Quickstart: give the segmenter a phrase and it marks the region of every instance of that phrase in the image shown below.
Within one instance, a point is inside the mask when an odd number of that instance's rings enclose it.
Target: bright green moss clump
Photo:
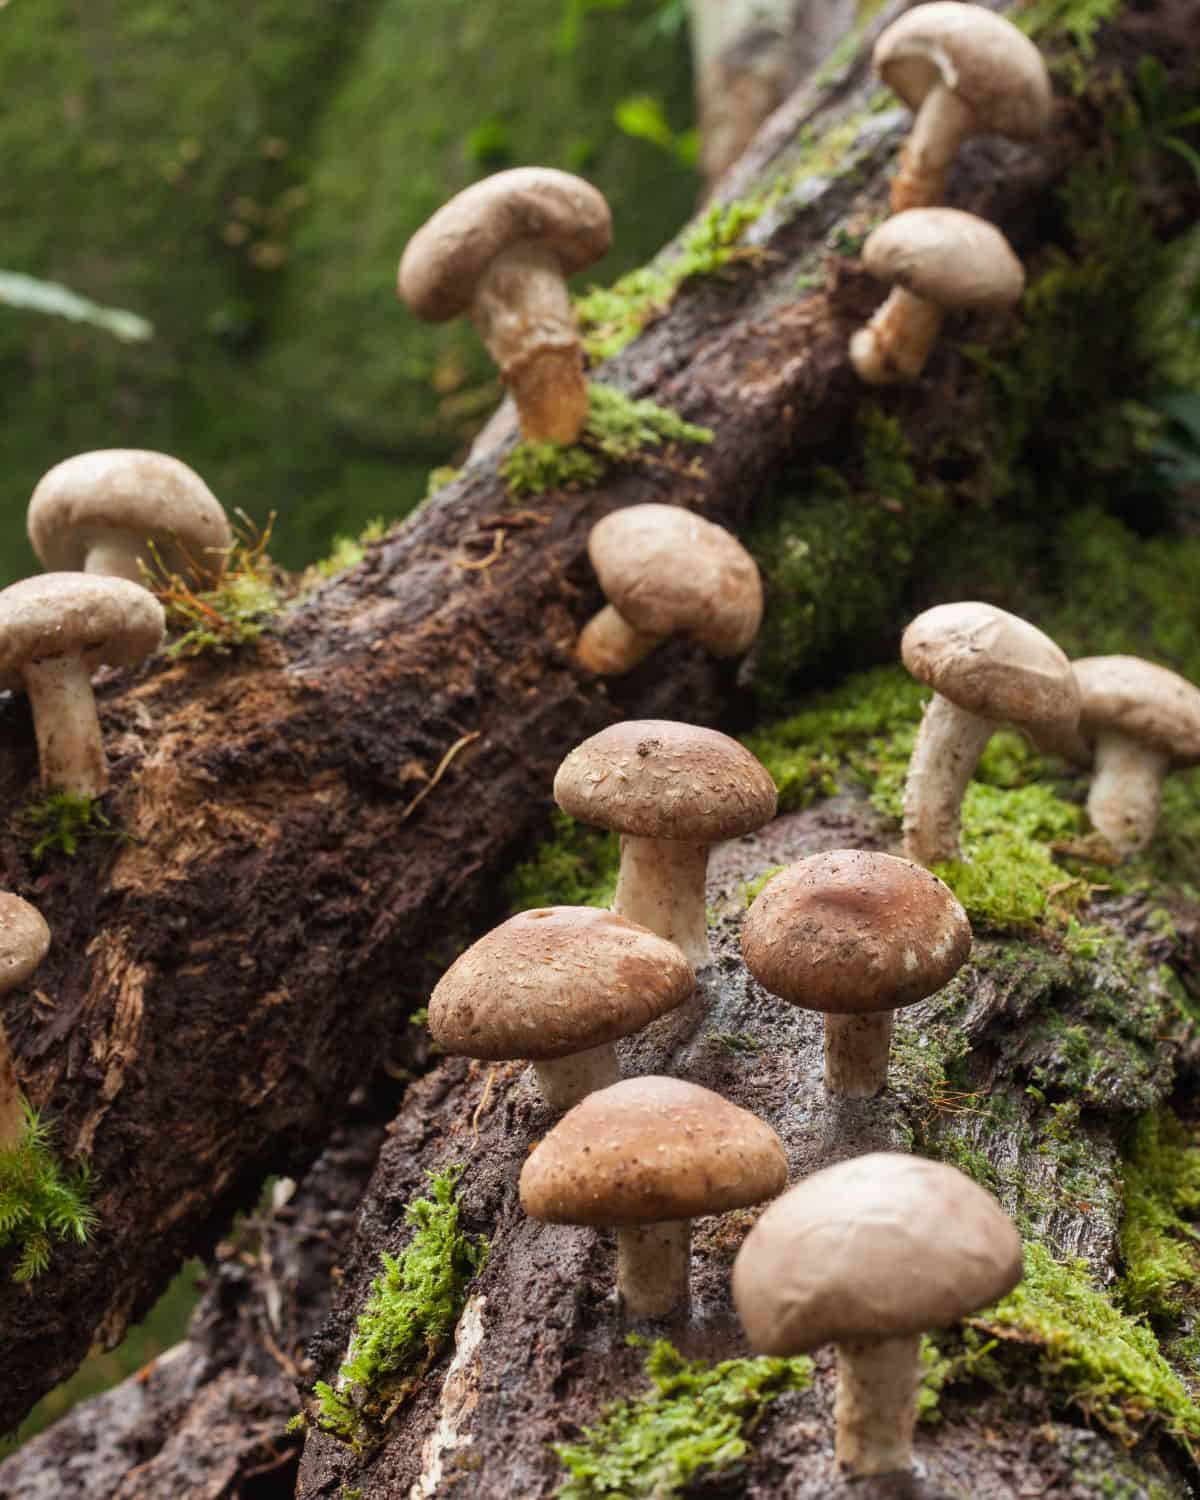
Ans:
[[[42,1274],[49,1266],[54,1240],[85,1243],[100,1221],[90,1205],[91,1183],[86,1165],[69,1175],[64,1174],[51,1147],[49,1127],[28,1104],[24,1137],[14,1145],[0,1150],[0,1251],[18,1253],[11,1275],[14,1281],[27,1282]]]
[[[59,852],[70,858],[75,858],[83,841],[96,837],[118,838],[122,836],[104,812],[100,801],[78,793],[59,791],[24,805],[17,817],[18,825],[29,840],[31,859],[39,862],[52,852]]]
[[[1190,1222],[1200,1207],[1200,1149],[1174,1115],[1163,1109],[1144,1116],[1138,1124],[1124,1162],[1125,1217],[1121,1229],[1121,1251],[1126,1270],[1121,1283],[1121,1298],[1132,1310],[1176,1319],[1190,1299],[1200,1274],[1200,1245]]]
[[[556,810],[551,816],[549,833],[530,858],[517,866],[509,878],[507,889],[510,909],[515,912],[553,905],[610,906],[614,894],[619,862],[619,842],[617,836],[578,822],[567,814]]]

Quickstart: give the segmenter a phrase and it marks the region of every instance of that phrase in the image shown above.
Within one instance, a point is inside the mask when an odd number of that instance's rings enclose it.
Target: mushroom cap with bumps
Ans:
[[[1001,232],[989,222],[959,210],[940,207],[916,207],[894,214],[870,233],[863,245],[862,260],[872,276],[948,311],[973,309],[996,310],[1008,307],[1021,298],[1025,283],[1024,269]]]
[[[536,243],[556,254],[565,277],[603,257],[612,242],[611,212],[603,195],[586,181],[566,172],[544,167],[522,167],[492,175],[466,188],[437,211],[408,242],[399,265],[398,295],[425,321],[441,322],[458,316],[470,309],[476,285],[487,266],[498,254],[518,243]]]
[[[0,892],[0,993],[21,984],[38,966],[48,951],[51,935],[45,919],[37,908],[13,893]]]
[[[553,1059],[571,1055],[633,1033],[681,1003],[694,990],[694,973],[678,947],[636,923],[602,909],[561,906],[524,911],[492,930],[463,953],[441,978],[430,997],[428,1022],[433,1038],[444,1051],[484,1059]]]
[[[1106,731],[1118,734],[1169,757],[1172,764],[1182,768],[1200,764],[1200,688],[1165,667],[1135,657],[1111,656],[1077,659],[1071,667],[1080,694],[1079,735],[1066,743],[1065,754],[1089,765],[1097,733]]]
[[[22,663],[79,655],[90,671],[102,665],[131,666],[149,656],[162,641],[165,627],[163,608],[155,597],[139,585],[120,578],[65,572],[43,574],[18,582],[0,592],[0,688],[23,692]]]
[[[592,1093],[572,1108],[528,1157],[520,1177],[521,1203],[530,1217],[549,1222],[622,1228],[691,1218],[749,1205],[778,1194],[787,1182],[787,1159],[780,1139],[764,1121],[705,1088],[671,1077],[647,1076],[628,1079]]]
[[[764,987],[788,1003],[829,1014],[864,1014],[897,1009],[925,998],[945,985],[970,955],[971,929],[965,912],[947,886],[923,866],[895,856],[859,850],[838,850],[812,856],[789,866],[769,881],[750,907],[743,926],[742,945],[747,968]]]
[[[829,1342],[874,1341],[912,1336],[948,1324],[1006,1294],[1022,1277],[1022,1248],[1018,1230],[993,1197],[954,1167],[908,1155],[874,1152],[814,1173],[766,1208],[744,1241],[733,1268],[733,1294],[739,1315],[755,1350],[774,1355],[801,1353]]]

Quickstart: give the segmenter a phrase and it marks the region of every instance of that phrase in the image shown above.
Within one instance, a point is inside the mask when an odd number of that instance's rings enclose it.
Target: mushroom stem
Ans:
[[[936,863],[962,859],[959,838],[962,801],[966,787],[997,724],[955,705],[938,692],[926,706],[908,769],[904,798],[904,856],[927,867]]]
[[[857,1478],[905,1471],[911,1468],[919,1368],[919,1334],[871,1342],[857,1340],[837,1343],[838,1373],[835,1406],[835,1454],[839,1470],[848,1477]]]
[[[1120,733],[1100,731],[1096,736],[1093,760],[1093,777],[1087,801],[1087,809],[1094,827],[1122,854],[1133,854],[1145,849],[1152,840],[1158,817],[1162,785],[1170,766],[1170,755],[1138,744]]]
[[[892,291],[867,324],[853,334],[850,343],[851,361],[860,379],[869,384],[887,384],[916,378],[924,368],[944,320],[943,308],[898,286]]]
[[[859,1099],[873,1097],[886,1087],[893,1023],[893,1011],[884,1011],[872,1014],[825,1014],[824,1027],[825,1087],[830,1094]]]
[[[25,1128],[25,1114],[22,1096],[6,1037],[2,1026],[0,1026],[0,1152],[13,1146],[22,1139]]]
[[[145,586],[145,580],[138,564],[138,549],[128,539],[122,540],[118,533],[98,536],[87,549],[83,571],[88,574],[121,578]]]
[[[108,786],[108,773],[90,676],[81,656],[56,656],[22,664],[21,671],[33,716],[39,754],[40,784],[46,791],[64,791],[91,798],[99,797]]]
[[[535,1060],[532,1065],[546,1103],[555,1111],[564,1111],[572,1107],[591,1092],[605,1088],[618,1081],[620,1075],[615,1051],[611,1043],[606,1043],[562,1058]]]
[[[679,1220],[646,1225],[620,1227],[617,1231],[617,1290],[625,1311],[631,1319],[662,1318],[689,1302],[691,1220]]]
[[[559,259],[553,252],[527,240],[496,254],[478,281],[471,315],[517,404],[522,439],[529,441],[575,442],[588,416],[588,398],[577,325]]]
[[[713,962],[707,933],[706,884],[709,845],[625,835],[621,839],[621,861],[612,910],[664,937],[680,948],[695,971]]]
[[[926,95],[915,117],[913,128],[901,152],[900,169],[891,186],[891,206],[894,213],[914,207],[939,204],[943,201],[945,176],[962,141],[971,134],[974,123],[973,112],[954,91],[938,82]]]
[[[622,675],[637,666],[664,638],[639,632],[627,622],[612,605],[607,605],[587,622],[579,637],[576,653],[583,665],[598,675]]]

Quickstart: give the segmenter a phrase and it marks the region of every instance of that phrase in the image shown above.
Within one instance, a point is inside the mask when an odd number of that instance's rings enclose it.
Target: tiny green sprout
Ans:
[[[76,856],[83,841],[92,838],[129,839],[129,835],[114,827],[104,811],[100,800],[69,791],[51,793],[41,799],[27,803],[17,815],[16,824],[29,839],[31,859],[39,863],[54,851],[71,858]]]
[[[16,1144],[0,1150],[0,1251],[16,1251],[17,1259],[11,1274],[15,1282],[29,1282],[42,1274],[49,1267],[54,1240],[85,1243],[100,1223],[90,1201],[93,1186],[87,1165],[82,1165],[69,1175],[62,1171],[52,1148],[50,1125],[25,1101],[25,1131]]]

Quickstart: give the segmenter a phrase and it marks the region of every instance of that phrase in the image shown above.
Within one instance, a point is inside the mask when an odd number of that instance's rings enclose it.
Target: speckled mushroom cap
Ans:
[[[961,708],[988,720],[1047,730],[1054,734],[1071,734],[1078,720],[1078,691],[1068,658],[1049,637],[1025,620],[984,602],[966,601],[932,607],[915,618],[904,632],[900,651],[907,671]]]
[[[888,218],[867,237],[861,255],[869,273],[886,284],[902,286],[907,291],[946,310],[1003,309],[1020,299],[1025,285],[1024,269],[1001,232],[987,221],[955,209],[940,207],[909,208]]]
[[[948,887],[924,867],[893,855],[857,850],[839,850],[815,855],[787,867],[767,884],[749,908],[742,930],[743,955],[752,974],[765,988],[788,1003],[829,1014],[863,1014],[900,1008],[930,995],[947,983],[969,956],[972,937],[967,915]]]
[[[187,556],[201,563],[211,562],[232,544],[232,535],[224,510],[202,479],[187,465],[169,455],[147,450],[111,449],[81,454],[59,463],[46,474],[35,488],[27,514],[28,536],[39,559],[48,570],[83,569],[88,550],[100,532],[127,531],[141,542],[152,538],[161,548],[177,542]]]
[[[775,1355],[799,1353],[829,1342],[873,1341],[910,1336],[945,1325],[1004,1296],[1022,1276],[1022,1250],[1019,1232],[994,1198],[954,1167],[908,1155],[873,1152],[819,1171],[786,1192],[765,1210],[744,1240],[733,1267],[733,1294],[738,1313],[755,1350]]]
[[[994,133],[1021,140],[1039,137],[1049,123],[1052,95],[1047,67],[1036,45],[1006,19],[974,4],[957,3],[953,0],[935,0],[913,7],[883,31],[875,45],[872,61],[877,72],[911,109],[917,111],[929,91],[938,83],[953,91],[974,116],[978,133]]]
[[[161,644],[165,627],[163,609],[155,597],[139,585],[123,579],[70,572],[48,573],[17,582],[0,592],[0,688],[23,692],[22,663],[79,654],[90,671],[102,665],[130,666],[146,658]]]
[[[758,634],[763,608],[762,584],[756,564],[734,536],[724,528],[679,507],[644,503],[615,511],[593,526],[588,543],[588,552],[606,598],[624,619],[640,633],[659,636],[685,635],[717,656],[733,656],[746,651]]]
[[[673,721],[633,720],[611,725],[577,746],[560,765],[553,784],[557,805],[576,818],[628,835],[712,844],[760,828],[774,816],[777,794],[769,773],[746,748],[721,732]]]
[[[1080,697],[1079,734],[1054,747],[1083,765],[1090,764],[1096,736],[1101,731],[1114,732],[1167,756],[1177,768],[1200,765],[1200,689],[1171,670],[1139,658],[1124,656],[1081,658],[1071,664]]]
[[[752,1204],[779,1193],[787,1182],[787,1159],[780,1139],[764,1121],[703,1087],[669,1077],[645,1076],[622,1081],[588,1095],[562,1118],[526,1161],[520,1176],[520,1200],[529,1216],[546,1222],[621,1227],[688,1219]]]
[[[692,993],[696,978],[679,948],[638,924],[603,909],[561,906],[521,912],[484,936],[459,957],[439,981],[430,999],[428,1024],[433,1038],[446,1052],[485,1059],[551,1059],[567,1056],[630,1034],[681,1003]]]
[[[47,923],[38,909],[13,893],[0,892],[0,993],[21,984],[39,965],[47,953],[51,936]]]
[[[603,257],[612,242],[611,214],[604,196],[585,180],[552,168],[524,167],[495,174],[468,187],[439,209],[407,243],[399,268],[398,294],[420,318],[439,323],[469,310],[477,282],[488,264],[502,251],[520,242],[536,242],[556,253],[565,277]]]

